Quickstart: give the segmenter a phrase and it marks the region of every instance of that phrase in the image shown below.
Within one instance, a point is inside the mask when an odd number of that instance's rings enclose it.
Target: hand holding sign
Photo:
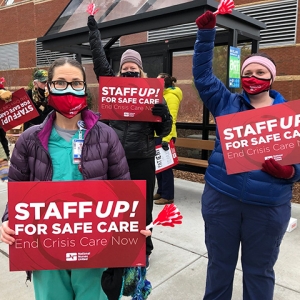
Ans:
[[[15,234],[14,230],[11,229],[8,224],[8,221],[4,221],[2,224],[1,228],[0,226],[1,237],[1,241],[7,244],[11,245],[15,242],[15,238],[12,236]]]
[[[2,100],[6,103],[10,101],[11,101],[12,97],[12,93],[10,91],[6,90],[4,86],[5,79],[6,78],[2,77],[0,79],[0,100]]]
[[[152,109],[152,114],[156,116],[160,116],[162,118],[162,122],[163,121],[170,119],[170,114],[167,105],[159,103],[158,104],[154,104],[154,107]]]
[[[262,171],[263,171],[271,175],[272,176],[279,178],[288,179],[292,178],[294,175],[295,171],[294,167],[290,165],[284,166],[281,165],[272,158],[266,160],[265,161],[262,165]]]
[[[165,141],[163,141],[161,145],[163,150],[168,151],[169,149],[169,143]]]

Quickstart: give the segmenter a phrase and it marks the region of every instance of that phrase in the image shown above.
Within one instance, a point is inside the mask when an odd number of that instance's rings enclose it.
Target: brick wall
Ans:
[[[143,43],[147,42],[147,32],[140,32],[142,33],[133,34],[121,37],[120,42],[120,46],[124,46],[129,45]]]
[[[37,38],[43,36],[52,25],[68,3],[68,0],[51,0],[49,1],[41,1],[37,2],[33,1],[15,1],[13,5],[0,7],[0,17],[2,29],[0,37],[0,45],[14,43],[19,43],[19,70],[13,70],[9,71],[5,70],[0,70],[0,77],[3,76],[6,78],[6,87],[19,88],[21,85],[26,87],[31,80],[32,73],[36,65],[36,53],[35,42]]]
[[[0,36],[0,45],[9,43],[18,42],[19,46],[20,70],[0,71],[0,77],[4,76],[11,87],[17,88],[21,86],[27,87],[31,79],[32,72],[36,65],[36,53],[35,44],[36,38],[44,35],[54,22],[69,2],[69,0],[31,1],[27,1],[15,0],[14,4],[10,6],[0,6],[0,16],[2,27],[2,33]],[[298,57],[300,57],[300,48],[297,44],[292,46],[278,47],[273,47],[262,50],[273,57],[277,65],[277,80],[273,86],[289,100],[300,98],[300,65]],[[185,102],[182,103],[182,110],[187,111],[181,121],[183,121],[188,118],[199,122],[199,113],[194,112],[198,112],[199,98],[192,83],[192,56],[175,56],[173,66],[173,74],[178,80],[178,84],[184,92],[184,96]],[[121,38],[121,46],[145,42],[147,38],[147,33],[143,32],[137,34],[125,36]],[[91,87],[92,94],[97,98],[97,82],[91,65],[85,65],[87,74],[87,80]],[[256,1],[242,0],[235,0],[236,5],[273,2],[269,0]],[[299,40],[300,30],[298,21],[297,36],[297,43]]]
[[[297,22],[296,37],[296,45],[286,46],[281,46],[277,47],[275,46],[262,49],[260,50],[266,53],[271,56],[274,60],[276,64],[277,78],[272,87],[277,90],[288,100],[294,100],[300,98],[300,60],[297,58],[300,57],[300,45],[298,44],[300,40],[300,22]],[[272,0],[252,1],[246,0],[234,0],[236,6],[242,5],[246,5],[261,4],[273,2],[279,2]],[[297,19],[299,20],[299,9]]]

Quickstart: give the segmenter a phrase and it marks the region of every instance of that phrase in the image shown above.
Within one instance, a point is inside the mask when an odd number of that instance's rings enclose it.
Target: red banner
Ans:
[[[146,209],[146,181],[114,181],[83,181],[61,182],[8,182],[9,226],[15,230],[15,243],[9,247],[10,271],[29,270],[41,270],[87,268],[118,267],[145,266],[145,237],[139,232],[146,227],[145,213]]]
[[[287,165],[300,163],[300,100],[296,100],[285,103],[247,111],[218,117],[216,119],[226,166],[227,174],[231,174],[261,169],[265,159],[273,158],[282,165]]]
[[[12,93],[12,100],[6,104],[4,101],[0,101],[0,117],[1,127],[6,131],[7,131],[34,118],[38,116],[39,114],[31,100],[23,88]]]
[[[101,115],[101,119],[108,120],[146,121],[149,122],[162,122],[161,117],[152,115],[152,109],[154,105],[163,102],[164,79],[160,78],[140,78],[118,77],[103,77],[99,76],[99,111]]]

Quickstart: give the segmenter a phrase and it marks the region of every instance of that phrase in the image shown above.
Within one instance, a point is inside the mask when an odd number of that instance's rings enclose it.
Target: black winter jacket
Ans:
[[[8,158],[10,157],[10,152],[9,145],[8,141],[6,137],[6,133],[1,127],[0,129],[0,141]]]
[[[172,118],[170,113],[163,122],[158,122],[120,121],[110,120],[109,124],[116,132],[125,150],[126,158],[131,159],[150,158],[155,156],[155,148],[154,135],[162,137],[166,136],[170,133],[172,126]],[[100,76],[115,76],[114,72],[109,63],[106,57],[101,40],[100,30],[89,31],[89,40],[94,66],[94,71],[98,81]]]
[[[29,90],[28,89],[27,94],[32,101],[39,114],[38,116],[24,123],[24,130],[28,129],[29,128],[34,125],[38,125],[42,123],[50,112],[53,110],[52,107],[51,107],[47,105],[43,112],[33,100],[32,91],[33,90]]]

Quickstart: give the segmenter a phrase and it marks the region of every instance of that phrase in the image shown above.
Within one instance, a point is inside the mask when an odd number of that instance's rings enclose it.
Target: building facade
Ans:
[[[262,40],[260,44],[260,51],[265,52],[273,58],[277,67],[277,76],[273,87],[284,95],[287,100],[291,100],[300,99],[300,62],[298,58],[300,55],[300,37],[299,33],[300,25],[298,21],[299,17],[299,0],[286,0],[274,1],[266,0],[262,1],[234,0],[235,4],[240,11],[258,19],[266,24],[267,28],[261,32]]]
[[[4,77],[6,80],[5,86],[10,89],[16,90],[23,86],[26,89],[32,78],[32,74],[37,65],[36,42],[37,38],[44,35],[69,2],[68,0],[3,0],[0,6],[0,16],[2,31],[0,38],[0,77]]]

